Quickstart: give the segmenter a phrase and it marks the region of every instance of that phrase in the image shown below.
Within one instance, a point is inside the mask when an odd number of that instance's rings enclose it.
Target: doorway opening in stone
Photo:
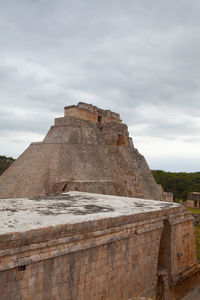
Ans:
[[[164,226],[162,230],[159,248],[158,258],[157,273],[158,277],[156,295],[156,300],[167,299],[169,299],[169,292],[170,294],[169,288],[169,284],[168,273],[170,266],[170,256],[171,258],[170,252],[170,248],[171,246],[169,240],[170,242],[170,225],[168,220],[164,220]]]
[[[23,266],[18,266],[17,269],[18,272],[26,270],[26,265],[21,265]]]
[[[98,122],[101,123],[102,123],[102,116],[98,115]]]
[[[62,189],[62,192],[66,192],[67,190],[67,184],[65,184]]]
[[[117,146],[122,146],[126,143],[124,143],[124,139],[122,135],[123,134],[118,134]]]

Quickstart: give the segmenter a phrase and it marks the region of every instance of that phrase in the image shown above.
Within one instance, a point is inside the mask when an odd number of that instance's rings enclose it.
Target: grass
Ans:
[[[195,225],[194,228],[195,234],[196,250],[196,254],[198,259],[200,260],[200,227],[199,225]],[[188,210],[189,211],[193,213],[194,214],[200,214],[200,209],[192,208],[187,208]]]
[[[192,208],[188,208],[188,211],[192,212],[194,214],[200,214],[200,209]]]
[[[196,250],[197,258],[200,259],[200,226],[195,226],[195,236],[196,246]]]

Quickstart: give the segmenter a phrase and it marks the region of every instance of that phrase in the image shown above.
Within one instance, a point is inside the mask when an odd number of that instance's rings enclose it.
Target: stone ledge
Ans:
[[[132,224],[123,225],[119,227],[112,228],[90,232],[83,234],[59,238],[57,239],[51,240],[44,242],[39,242],[35,244],[24,245],[19,248],[13,248],[2,250],[0,250],[0,257],[11,255],[23,252],[30,251],[47,247],[73,242],[87,238],[92,238],[115,233],[124,232],[128,233],[129,232],[133,232],[138,235],[145,232],[151,231],[155,229],[158,229],[163,227],[163,218],[157,218],[147,221],[139,222]]]
[[[70,253],[87,249],[107,244],[121,240],[147,232],[154,230],[159,230],[163,228],[163,221],[158,219],[147,221],[137,223],[133,225],[123,226],[114,229],[110,229],[89,234],[76,236],[72,238],[65,238],[35,245],[25,246],[19,249],[16,248],[10,251],[6,250],[0,251],[0,271],[6,270],[18,266],[26,265],[35,262],[59,256],[65,255]]]
[[[169,282],[171,286],[173,286],[177,284],[177,283],[190,277],[194,274],[200,271],[200,262],[197,262],[191,265],[188,265],[184,270],[174,274],[171,274],[171,276],[169,276]]]

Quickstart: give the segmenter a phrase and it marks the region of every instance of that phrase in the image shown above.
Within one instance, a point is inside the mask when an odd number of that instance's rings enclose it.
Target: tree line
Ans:
[[[190,192],[200,192],[200,172],[189,173],[181,172],[167,172],[160,170],[152,170],[153,175],[157,183],[162,185],[162,186],[166,192],[172,192],[174,196],[174,200],[180,200],[178,199],[186,200],[187,198],[187,194]]]
[[[0,154],[0,175],[16,160],[11,157],[1,156]]]

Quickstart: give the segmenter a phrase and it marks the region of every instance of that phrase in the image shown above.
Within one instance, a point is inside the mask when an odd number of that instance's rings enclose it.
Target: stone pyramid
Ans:
[[[86,192],[116,195],[159,200],[171,200],[171,195],[165,193],[160,185],[157,185],[147,164],[144,158],[133,145],[132,140],[129,136],[127,125],[123,124],[120,119],[120,115],[109,110],[103,110],[89,104],[83,103],[76,105],[65,107],[65,113],[64,117],[55,119],[55,124],[51,128],[42,142],[32,143],[27,149],[0,177],[0,198],[39,197],[61,194],[60,193],[74,190]]]

